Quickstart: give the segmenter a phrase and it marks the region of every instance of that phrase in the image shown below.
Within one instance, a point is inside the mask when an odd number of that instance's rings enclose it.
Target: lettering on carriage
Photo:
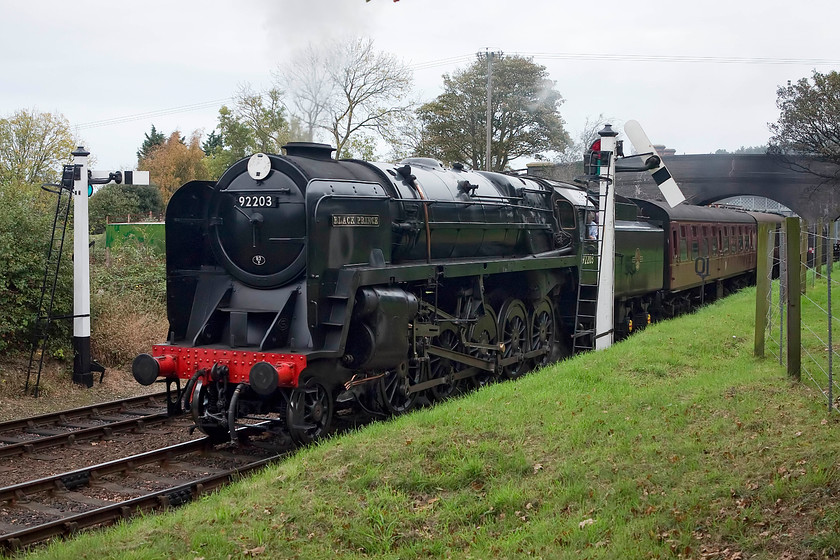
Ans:
[[[343,214],[332,214],[332,226],[337,227],[379,227],[380,223],[380,217],[377,215],[365,215]]]

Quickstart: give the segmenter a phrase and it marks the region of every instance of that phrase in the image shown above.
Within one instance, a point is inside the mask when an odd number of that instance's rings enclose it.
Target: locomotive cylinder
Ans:
[[[351,362],[354,367],[372,370],[383,368],[391,368],[405,360],[408,353],[409,343],[409,324],[418,312],[419,303],[415,295],[398,288],[365,288],[358,293],[353,323],[348,341],[346,356],[352,356]]]

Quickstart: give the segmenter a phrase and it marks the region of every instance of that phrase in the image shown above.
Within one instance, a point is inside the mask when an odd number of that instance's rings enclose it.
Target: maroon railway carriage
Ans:
[[[666,235],[666,244],[663,275],[663,290],[667,294],[661,310],[667,316],[684,311],[683,307],[691,306],[692,299],[705,296],[718,297],[753,283],[755,279],[757,236],[757,226],[759,222],[781,223],[781,216],[729,209],[682,205],[671,208],[661,202],[633,200],[652,221],[660,223]]]

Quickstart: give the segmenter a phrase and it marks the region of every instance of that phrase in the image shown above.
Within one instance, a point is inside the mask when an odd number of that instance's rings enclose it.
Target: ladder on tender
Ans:
[[[596,337],[596,319],[601,268],[601,261],[604,236],[604,219],[601,217],[594,226],[595,239],[590,238],[590,231],[591,217],[597,215],[598,209],[587,196],[587,204],[584,209],[585,228],[581,251],[581,257],[579,269],[574,332],[572,336],[572,353],[575,354],[594,349]]]
[[[57,195],[56,208],[45,263],[41,292],[37,310],[37,316],[35,324],[35,338],[31,350],[24,390],[26,394],[30,394],[31,377],[35,374],[35,378],[31,392],[32,396],[38,397],[40,380],[44,359],[47,353],[50,330],[53,321],[57,319],[71,319],[73,315],[58,316],[53,314],[53,308],[60,270],[63,249],[69,217],[72,199],[72,181],[68,187],[63,180],[61,184],[52,184],[42,185],[43,189]]]

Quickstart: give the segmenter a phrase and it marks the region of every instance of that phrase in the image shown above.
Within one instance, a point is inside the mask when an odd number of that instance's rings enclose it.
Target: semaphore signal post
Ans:
[[[81,145],[72,154],[74,158],[73,163],[64,167],[63,186],[72,188],[74,219],[74,298],[73,321],[73,347],[74,353],[73,382],[89,387],[93,387],[93,371],[104,375],[104,367],[91,358],[90,349],[90,290],[88,197],[92,195],[93,185],[103,185],[109,183],[143,185],[149,185],[149,171],[128,171],[124,172],[90,171],[88,167],[89,152]]]

